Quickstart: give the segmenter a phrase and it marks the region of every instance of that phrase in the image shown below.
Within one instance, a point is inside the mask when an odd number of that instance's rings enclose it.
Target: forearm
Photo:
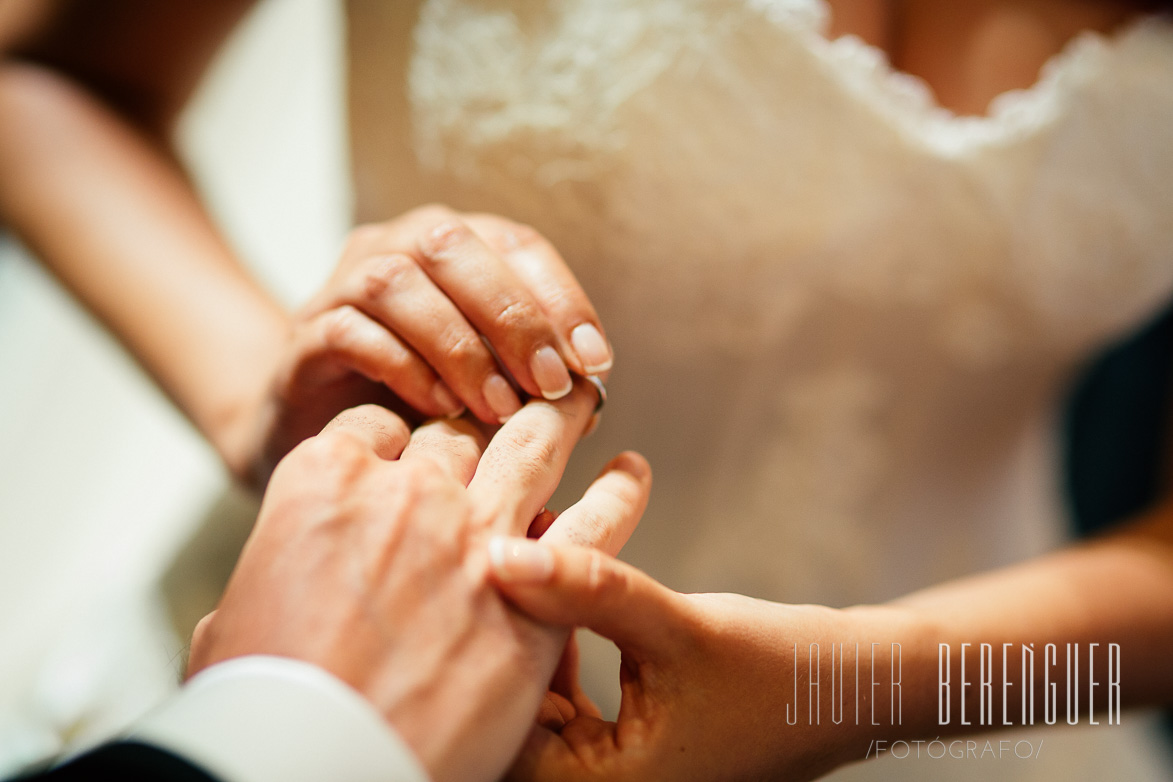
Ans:
[[[107,325],[238,472],[243,472],[235,423],[245,402],[258,392],[259,377],[274,357],[285,333],[285,313],[243,271],[213,225],[178,165],[164,146],[57,72],[9,61],[0,69],[0,216],[82,302]]]
[[[1165,508],[1113,535],[1010,568],[925,590],[880,609],[852,609],[864,615],[871,611],[893,611],[907,619],[913,642],[902,650],[904,723],[885,734],[898,737],[944,735],[1012,724],[1041,724],[1068,719],[1069,692],[1072,720],[1103,719],[1110,705],[1141,706],[1173,702],[1173,671],[1167,663],[1173,645],[1173,511]],[[942,687],[942,658],[947,652],[948,689]],[[966,654],[964,678],[961,673],[961,653]]]
[[[1165,665],[1173,642],[1173,512],[1168,508],[1116,535],[1008,569],[930,589],[889,604],[846,608],[776,603],[728,594],[680,595],[630,566],[572,547],[513,542],[517,562],[546,562],[545,566],[514,569],[495,561],[494,581],[515,606],[546,623],[589,628],[616,642],[624,656],[623,700],[617,722],[602,730],[591,715],[579,715],[527,748],[514,770],[517,777],[625,779],[671,778],[814,778],[840,765],[877,756],[898,742],[928,742],[929,757],[958,756],[951,738],[947,749],[935,740],[985,728],[1068,721],[1067,645],[1080,649],[1080,669],[1071,678],[1072,721],[1090,722],[1089,709],[1105,725],[1107,704],[1126,706],[1173,702],[1173,672]],[[1035,676],[1023,719],[1022,649]],[[940,686],[940,649],[949,648],[948,691]],[[961,656],[967,652],[966,672],[961,674]],[[962,752],[973,756],[968,738]]]

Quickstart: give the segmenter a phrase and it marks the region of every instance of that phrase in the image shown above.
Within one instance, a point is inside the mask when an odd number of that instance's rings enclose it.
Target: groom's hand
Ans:
[[[396,729],[436,781],[497,779],[520,746],[545,692],[566,634],[522,616],[504,601],[488,581],[490,536],[523,536],[559,481],[567,458],[587,422],[595,402],[593,390],[581,382],[565,401],[529,403],[487,443],[475,427],[463,421],[432,422],[411,433],[397,417],[373,405],[344,412],[320,434],[294,449],[275,471],[259,519],[218,609],[202,622],[193,641],[189,674],[230,657],[248,654],[284,655],[312,662],[343,679],[370,700]],[[554,539],[596,542],[613,552],[627,539],[645,504],[651,475],[640,456],[619,457],[577,506],[563,514],[546,533]]]

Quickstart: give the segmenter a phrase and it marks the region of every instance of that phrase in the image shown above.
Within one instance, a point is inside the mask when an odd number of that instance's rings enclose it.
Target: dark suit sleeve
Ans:
[[[179,756],[150,745],[131,741],[124,741],[105,745],[79,757],[62,766],[18,778],[12,782],[92,782],[108,780],[122,782],[221,782],[219,779]]]

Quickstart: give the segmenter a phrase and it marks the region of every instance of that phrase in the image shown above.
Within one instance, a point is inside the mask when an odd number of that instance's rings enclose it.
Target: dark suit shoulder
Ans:
[[[220,782],[222,781],[183,758],[151,745],[130,741],[121,741],[102,746],[73,760],[62,766],[18,778],[12,782],[92,782],[98,780],[114,780],[130,782],[163,782]]]

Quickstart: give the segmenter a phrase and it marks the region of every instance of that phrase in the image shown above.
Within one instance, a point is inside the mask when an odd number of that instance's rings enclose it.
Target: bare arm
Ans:
[[[316,295],[296,312],[286,313],[244,272],[195,195],[169,144],[170,127],[217,46],[247,7],[246,0],[175,4],[140,0],[63,0],[27,23],[25,33],[13,36],[0,70],[0,215],[78,298],[106,323],[213,444],[236,475],[263,484],[276,461],[343,409],[372,401],[424,416],[457,415],[465,408],[485,423],[499,424],[522,407],[507,373],[527,395],[558,399],[571,391],[571,374],[606,373],[613,357],[593,307],[556,250],[533,230],[492,215],[462,215],[438,206],[417,209],[395,220],[355,229],[334,273]]]
[[[175,157],[169,139],[171,126],[216,48],[250,4],[247,0],[173,4],[126,0],[96,4],[70,1],[42,5],[24,32],[9,47],[0,69],[0,217],[80,300],[105,322],[239,473],[245,469],[239,443],[232,442],[232,422],[256,388],[257,366],[271,361],[284,335],[285,313],[245,273],[207,215]]]
[[[1124,707],[1173,703],[1173,671],[1167,663],[1173,643],[1173,507],[1169,506],[1113,535],[1003,570],[932,588],[891,604],[847,609],[784,605],[732,595],[683,595],[667,589],[634,569],[584,549],[531,546],[545,552],[550,564],[526,574],[500,570],[498,580],[510,599],[542,621],[587,626],[614,640],[624,653],[623,701],[617,723],[608,723],[572,689],[577,715],[558,731],[537,731],[515,767],[513,779],[604,779],[813,778],[841,764],[864,759],[881,742],[925,740],[1002,725],[1002,644],[1008,644],[1006,721],[1022,722],[1022,647],[1034,648],[1034,725],[1046,722],[1045,674],[1055,686],[1049,707],[1058,722],[1067,721],[1067,644],[1078,645],[1080,664],[1072,692],[1078,692],[1079,722],[1087,723],[1091,696],[1103,726],[1109,701],[1109,644],[1118,644],[1122,663],[1117,673]],[[981,643],[990,645],[989,723],[980,721]],[[940,723],[939,644],[949,645],[948,719]],[[831,688],[832,647],[847,658],[837,691]],[[961,715],[961,644],[967,644],[965,719]],[[854,670],[856,643],[860,646],[858,702]],[[894,650],[900,688],[892,687]],[[1055,661],[1044,658],[1048,644],[1055,644]],[[839,708],[840,725],[832,722],[833,708]]]
[[[935,587],[912,595],[893,604],[921,628],[922,638],[932,646],[919,649],[916,657],[933,669],[916,675],[933,686],[921,691],[915,707],[923,731],[937,730],[937,643],[949,643],[954,680],[957,681],[961,643],[971,643],[967,680],[973,681],[979,643],[990,643],[995,651],[995,668],[1001,683],[1001,644],[1010,644],[1008,719],[1017,724],[1021,718],[1021,647],[1033,643],[1035,654],[1036,723],[1042,723],[1043,654],[1046,643],[1057,645],[1058,670],[1066,674],[1066,645],[1078,645],[1080,653],[1080,720],[1088,720],[1088,655],[1094,643],[1094,677],[1102,687],[1107,678],[1109,644],[1119,644],[1126,663],[1121,681],[1123,702],[1131,706],[1173,704],[1173,671],[1168,667],[1169,651],[1173,646],[1173,505],[1166,504],[1150,515],[1110,535],[1006,569]],[[993,705],[997,726],[1002,725],[1000,688],[995,688]],[[974,703],[978,689],[969,688],[969,718],[979,726]],[[1107,705],[1105,688],[1096,690],[1096,707],[1101,713]],[[1066,708],[1066,692],[1061,684],[1056,705]],[[958,707],[959,691],[952,687],[953,715]],[[956,715],[950,722],[959,729]]]

